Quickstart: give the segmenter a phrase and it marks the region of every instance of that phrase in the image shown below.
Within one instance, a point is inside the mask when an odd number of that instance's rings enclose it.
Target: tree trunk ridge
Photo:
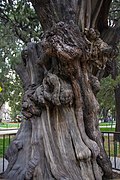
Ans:
[[[99,71],[105,67],[107,61],[112,53],[112,47],[110,46],[101,39],[98,30],[94,29],[91,24],[93,20],[94,28],[97,25],[99,14],[103,5],[102,0],[99,4],[99,12],[95,12],[99,0],[89,2],[81,0],[62,1],[54,0],[32,0],[33,6],[34,6],[40,20],[44,31],[44,35],[39,43],[29,43],[22,53],[22,58],[24,66],[26,70],[23,76],[29,77],[27,83],[24,78],[22,78],[25,89],[22,105],[22,112],[26,120],[23,121],[16,137],[11,144],[6,153],[6,157],[9,163],[7,169],[3,175],[6,179],[21,180],[27,179],[40,180],[102,180],[104,176],[109,179],[112,178],[112,167],[103,146],[102,135],[100,132],[97,118],[97,114],[99,110],[99,105],[96,99],[96,95],[99,90],[100,86],[98,78]],[[92,19],[92,14],[95,14],[94,18]],[[86,19],[86,9],[88,13]],[[91,16],[87,17],[89,13]]]

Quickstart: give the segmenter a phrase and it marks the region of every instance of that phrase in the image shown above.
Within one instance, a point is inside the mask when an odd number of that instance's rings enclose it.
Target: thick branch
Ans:
[[[23,87],[25,91],[29,86],[30,84],[30,79],[28,75],[28,73],[26,69],[23,64],[20,64],[16,66],[15,69],[16,72],[19,76],[23,84]]]
[[[52,1],[54,0],[31,0],[32,3],[36,11],[36,12],[44,30],[50,29],[54,24],[60,22],[58,21],[63,21],[67,23],[72,20],[74,23],[78,24],[80,28],[84,31],[84,28],[89,28],[91,23],[92,27],[94,25],[100,25],[104,28],[107,24],[107,19],[111,0],[105,0],[101,1],[97,0],[91,1],[92,0],[87,1],[83,0],[79,0],[73,1],[75,0],[67,1],[60,0],[59,4],[57,0]]]

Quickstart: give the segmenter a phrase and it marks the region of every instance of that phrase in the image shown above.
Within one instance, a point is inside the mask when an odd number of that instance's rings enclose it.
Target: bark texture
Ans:
[[[104,149],[102,140],[102,136],[99,130],[97,115],[99,107],[96,97],[96,93],[99,91],[100,85],[98,78],[99,70],[104,69],[107,61],[113,54],[113,48],[101,39],[99,31],[103,31],[99,20],[107,17],[109,6],[111,1],[107,0],[100,1],[96,0],[93,1],[79,0],[60,1],[56,0],[32,0],[33,6],[34,6],[44,30],[44,35],[40,43],[29,43],[22,53],[22,58],[24,66],[24,73],[21,73],[21,69],[17,68],[25,88],[22,106],[22,111],[26,120],[22,122],[22,124],[16,137],[11,144],[6,154],[6,157],[9,162],[8,167],[3,176],[8,179],[17,180],[29,179],[38,180],[102,180],[103,177],[112,178],[112,167]],[[100,16],[100,12],[104,12],[104,9],[107,9],[104,16]],[[103,26],[106,26],[106,21],[103,21]]]

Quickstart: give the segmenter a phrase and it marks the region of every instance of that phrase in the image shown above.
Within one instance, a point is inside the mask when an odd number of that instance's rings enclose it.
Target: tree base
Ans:
[[[65,108],[58,107],[54,107],[54,110],[47,107],[47,108],[43,110],[41,116],[35,118],[28,121],[23,121],[20,129],[17,134],[16,138],[14,139],[6,153],[6,157],[9,163],[7,169],[4,174],[3,177],[10,180],[20,180],[24,179],[43,180],[95,180],[97,175],[97,180],[102,180],[103,173],[96,160],[92,158],[91,153],[89,149],[85,144],[81,136],[80,132],[75,116],[73,108],[69,107],[63,107]]]

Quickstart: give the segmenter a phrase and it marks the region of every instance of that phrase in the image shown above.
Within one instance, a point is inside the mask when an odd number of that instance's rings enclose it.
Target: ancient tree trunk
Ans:
[[[93,1],[77,0],[63,1],[53,0],[33,0],[32,2],[44,30],[44,35],[39,43],[29,43],[22,53],[22,58],[24,67],[21,71],[18,67],[18,71],[22,80],[23,80],[25,91],[23,99],[22,108],[23,114],[26,120],[22,122],[21,127],[6,153],[6,157],[9,162],[9,164],[3,176],[8,179],[19,180],[25,179],[52,180],[101,180],[103,176],[108,178],[112,178],[112,168],[103,146],[102,137],[98,125],[97,114],[99,110],[99,106],[96,98],[96,94],[99,90],[100,85],[97,77],[99,74],[100,69],[104,68],[107,60],[111,56],[112,48],[100,38],[100,33],[106,25],[106,18],[107,18],[110,1],[105,0],[101,1],[97,0]],[[26,76],[28,80],[24,80]]]

